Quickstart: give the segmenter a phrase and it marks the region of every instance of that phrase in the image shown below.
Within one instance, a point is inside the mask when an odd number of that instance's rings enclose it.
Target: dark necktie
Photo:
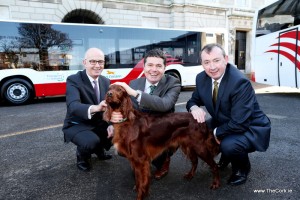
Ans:
[[[93,81],[94,85],[94,91],[97,98],[97,102],[99,105],[100,101],[100,97],[98,84],[96,80]]]
[[[213,103],[215,107],[217,99],[218,91],[218,82],[216,81],[214,81],[213,97]]]
[[[150,87],[150,91],[149,94],[152,95],[156,87],[155,85],[151,85]]]

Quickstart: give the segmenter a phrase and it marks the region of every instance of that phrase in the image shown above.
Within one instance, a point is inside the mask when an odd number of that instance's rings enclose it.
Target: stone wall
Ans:
[[[97,14],[105,24],[112,25],[135,26],[146,26],[166,28],[173,28],[195,30],[210,28],[222,28],[227,31],[228,50],[230,61],[234,60],[234,53],[235,30],[243,30],[248,32],[247,38],[251,39],[252,22],[254,13],[254,9],[264,4],[264,0],[248,0],[245,8],[236,8],[235,4],[237,0],[1,0],[0,5],[0,19],[22,20],[54,22],[61,22],[64,17],[70,12],[77,9],[82,9],[89,10]],[[247,47],[248,51],[247,56],[250,60],[250,54],[251,42],[248,42]],[[246,72],[250,70],[250,62],[248,59],[247,66]]]

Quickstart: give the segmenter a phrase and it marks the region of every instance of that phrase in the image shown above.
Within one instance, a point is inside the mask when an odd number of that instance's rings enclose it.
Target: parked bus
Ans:
[[[252,80],[261,83],[279,86],[286,86],[299,88],[300,84],[300,8],[300,0],[280,0],[263,8],[262,8],[256,12],[256,16],[254,20],[254,24],[253,28],[254,32],[253,36],[252,55],[252,68],[254,72],[252,76]]]
[[[155,29],[145,28],[123,27],[100,25],[76,24],[58,23],[60,24],[7,21],[0,21],[0,84],[1,98],[14,105],[23,104],[29,102],[32,98],[65,95],[66,89],[66,79],[70,74],[74,74],[79,70],[83,69],[82,62],[85,51],[91,47],[97,47],[103,50],[105,54],[105,68],[101,74],[112,80],[110,82],[121,81],[129,83],[130,80],[143,76],[143,57],[148,50],[157,48],[163,50],[167,57],[167,64],[166,73],[179,78],[183,87],[195,85],[195,78],[197,74],[203,70],[199,60],[199,52],[202,46],[210,42],[218,42],[224,46],[224,33],[205,32],[169,29]]]

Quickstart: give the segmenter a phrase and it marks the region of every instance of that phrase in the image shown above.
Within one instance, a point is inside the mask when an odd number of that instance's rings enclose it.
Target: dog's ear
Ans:
[[[130,97],[129,96],[128,94],[124,99],[122,103],[122,112],[123,118],[127,118],[129,121],[133,121],[135,118],[135,116],[133,110],[132,102]]]
[[[112,114],[112,108],[108,105],[105,112],[104,112],[103,116],[103,120],[109,122],[111,118]]]

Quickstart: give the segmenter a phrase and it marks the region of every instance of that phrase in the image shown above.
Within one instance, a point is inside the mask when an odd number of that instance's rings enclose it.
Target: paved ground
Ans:
[[[0,105],[0,173],[1,177],[0,200],[82,200],[124,200],[134,200],[136,195],[132,190],[134,181],[128,161],[122,157],[114,155],[112,160],[106,161],[98,161],[93,156],[93,171],[86,173],[79,172],[75,165],[75,146],[71,144],[63,144],[61,125],[66,111],[64,98],[51,98],[37,101],[32,104],[24,106],[10,106]],[[172,157],[169,175],[160,181],[153,180],[151,184],[151,193],[147,200],[188,200],[211,199],[243,199],[247,200],[268,199],[300,199],[299,168],[300,118],[299,114],[300,106],[300,94],[298,90],[292,92],[287,88],[281,88],[253,83],[257,93],[257,97],[261,107],[272,121],[272,135],[269,149],[263,153],[257,152],[250,154],[252,169],[247,183],[237,187],[228,186],[226,182],[231,172],[230,167],[221,172],[221,188],[214,191],[209,189],[212,179],[210,171],[205,163],[200,162],[194,180],[187,181],[182,178],[185,172],[189,170],[190,164],[184,156],[179,151]],[[191,95],[191,90],[184,90],[181,94],[176,107],[177,112],[185,112],[185,102]],[[112,148],[109,153],[115,154]]]

